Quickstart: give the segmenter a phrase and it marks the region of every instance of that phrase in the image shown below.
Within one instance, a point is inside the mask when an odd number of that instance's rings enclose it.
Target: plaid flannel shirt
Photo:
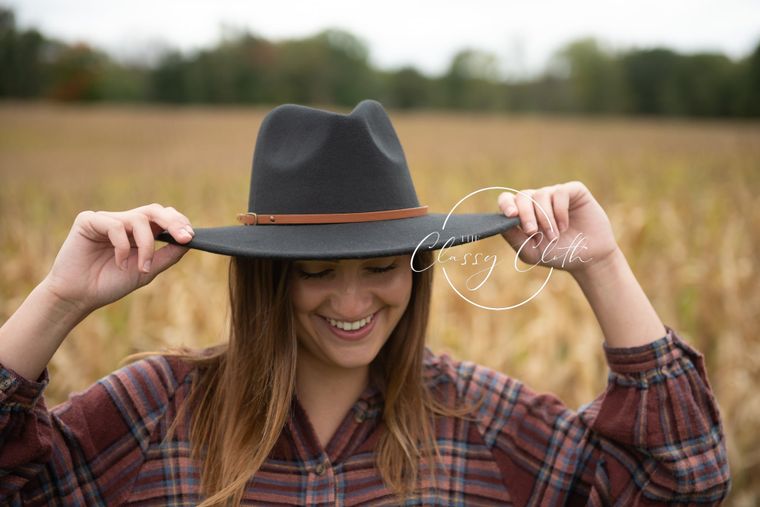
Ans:
[[[666,326],[667,335],[650,344],[632,348],[604,348],[609,369],[608,386],[594,401],[573,412],[552,394],[539,394],[513,378],[477,364],[425,351],[425,379],[444,400],[477,401],[482,395],[486,398],[473,419],[441,418],[435,427],[445,469],[438,472],[437,490],[423,477],[421,493],[408,501],[406,505],[592,505],[719,504],[731,485],[719,410],[706,376],[703,357]],[[162,438],[192,386],[190,365],[171,357],[157,355],[127,364],[48,411],[42,393],[49,380],[47,369],[33,382],[0,364],[0,502],[4,505],[197,505],[202,499],[199,493],[200,464],[190,459],[189,419],[179,423],[176,436],[162,445]],[[339,505],[391,505],[395,501],[374,464],[374,449],[382,430],[382,395],[370,385],[349,411],[325,449],[321,446],[301,404],[294,397],[291,415],[267,461],[248,483],[242,504]]]

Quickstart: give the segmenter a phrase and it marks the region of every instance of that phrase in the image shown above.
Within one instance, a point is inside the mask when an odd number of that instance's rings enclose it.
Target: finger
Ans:
[[[183,246],[169,243],[155,251],[153,257],[153,261],[150,273],[150,280],[151,280],[160,273],[179,261],[190,248]]]
[[[127,231],[131,233],[138,250],[137,263],[138,269],[145,273],[149,273],[154,251],[154,236],[146,216],[140,213],[134,213],[129,215],[125,220]]]
[[[538,223],[543,231],[550,240],[555,238],[558,232],[558,228],[554,218],[554,212],[551,197],[553,191],[553,187],[544,187],[534,192],[533,197],[537,208],[535,212]]]
[[[503,214],[508,217],[512,217],[516,215],[518,211],[517,207],[515,203],[515,197],[514,193],[510,192],[502,192],[499,196],[497,201],[500,209]]]
[[[172,207],[165,207],[157,203],[153,203],[148,205],[142,206],[134,210],[144,214],[150,219],[152,223],[158,226],[151,226],[154,233],[154,237],[165,229],[176,239],[181,242],[185,242],[191,240],[194,232],[187,217]],[[187,233],[183,232],[187,227]]]
[[[189,218],[175,209],[175,208],[170,206],[165,208],[168,211],[176,216],[178,220],[183,221],[191,234],[194,234],[194,230],[192,228]]]
[[[567,230],[569,226],[569,195],[567,190],[564,185],[559,185],[557,191],[554,192],[552,196],[552,202],[559,232],[563,232]]]
[[[128,269],[128,262],[131,252],[131,245],[124,224],[119,220],[109,217],[103,215],[93,220],[93,225],[97,226],[104,226],[106,229],[106,235],[114,247],[114,261],[119,268],[125,271]]]
[[[522,231],[529,235],[537,231],[537,223],[533,203],[530,197],[534,191],[533,189],[528,189],[520,192],[516,195],[515,200],[517,206],[520,219],[520,227]]]
[[[507,216],[516,216],[518,211],[515,201],[515,194],[511,192],[502,192],[497,199],[498,206],[501,212]],[[518,227],[512,227],[501,233],[501,234],[511,247],[517,251],[522,243],[527,239],[527,235]]]
[[[172,208],[165,208],[159,204],[155,203],[122,212],[112,212],[110,213],[118,218],[127,218],[136,213],[148,218],[153,239],[157,234],[166,230],[180,243],[185,243],[191,240],[194,234],[187,218],[183,215]]]
[[[102,242],[107,240],[114,248],[114,262],[121,270],[126,270],[128,266],[128,261],[131,251],[131,246],[123,223],[115,218],[111,216],[107,212],[86,210],[78,214],[75,221],[79,223],[84,236],[94,242]]]

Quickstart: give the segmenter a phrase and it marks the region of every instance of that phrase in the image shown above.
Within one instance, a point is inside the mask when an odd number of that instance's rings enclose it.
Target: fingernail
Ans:
[[[512,215],[516,213],[517,211],[516,207],[512,206],[509,206],[507,210],[507,215]]]
[[[187,238],[192,238],[192,234],[186,229],[188,228],[182,228],[180,232],[181,236]]]
[[[536,227],[534,222],[530,221],[525,224],[525,228],[526,232],[534,232]]]
[[[146,260],[143,266],[143,268],[145,272],[149,272],[152,262],[151,260]]]
[[[194,232],[194,231],[191,226],[188,225],[184,228],[192,235],[196,234]]]

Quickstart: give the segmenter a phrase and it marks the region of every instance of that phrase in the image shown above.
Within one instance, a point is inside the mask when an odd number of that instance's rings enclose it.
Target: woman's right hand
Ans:
[[[187,217],[171,207],[165,207],[155,203],[119,212],[101,211],[84,211],[78,214],[68,235],[56,257],[52,267],[43,282],[45,288],[62,301],[71,305],[86,314],[121,298],[138,288],[151,282],[158,274],[177,262],[189,248],[172,244],[167,244],[154,252],[154,237],[165,229],[179,242],[185,243],[190,241],[194,232]],[[151,262],[149,268],[145,269],[145,262]]]

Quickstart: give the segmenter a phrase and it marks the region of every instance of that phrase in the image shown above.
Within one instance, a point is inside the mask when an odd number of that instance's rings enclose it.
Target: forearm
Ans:
[[[590,304],[602,329],[607,345],[611,347],[632,347],[646,344],[665,336],[666,329],[633,273],[622,252],[618,247],[614,254],[584,270],[572,273]]]
[[[21,305],[0,328],[0,363],[30,380],[36,380],[45,368],[60,345],[73,328],[89,314],[56,298],[54,294],[47,290],[43,282],[34,288]]]

